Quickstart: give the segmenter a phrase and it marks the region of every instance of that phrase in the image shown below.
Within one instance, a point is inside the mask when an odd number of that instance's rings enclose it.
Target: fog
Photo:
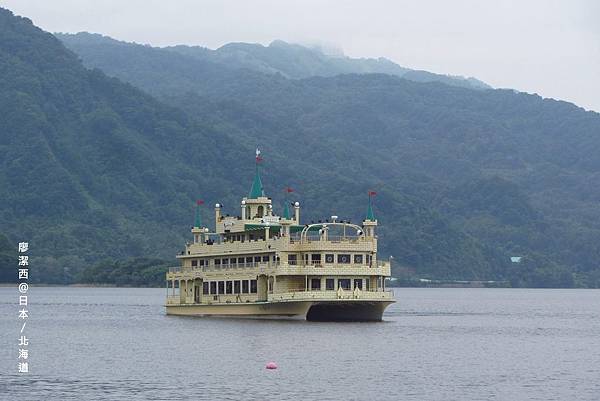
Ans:
[[[35,24],[50,32],[74,32],[85,31],[105,34],[117,39],[160,46],[179,44],[199,45],[214,48],[229,42],[253,42],[267,44],[276,39],[305,44],[320,44],[332,49],[341,49],[350,57],[386,57],[403,66],[440,73],[476,77],[495,87],[510,88],[572,102],[587,109],[600,110],[600,3],[591,0],[557,1],[544,0],[483,2],[466,0],[444,1],[346,1],[308,0],[292,2],[278,0],[242,1],[220,0],[199,1],[183,0],[178,1],[140,0],[117,1],[59,0],[48,1],[11,0],[0,3],[17,14],[31,18]]]

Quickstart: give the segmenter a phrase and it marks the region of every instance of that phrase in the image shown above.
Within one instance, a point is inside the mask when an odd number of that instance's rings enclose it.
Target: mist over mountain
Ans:
[[[248,192],[253,171],[253,149],[260,145],[265,159],[263,182],[279,211],[284,203],[283,187],[294,187],[306,221],[323,219],[334,213],[357,222],[365,216],[367,189],[377,190],[376,213],[380,223],[381,256],[394,255],[396,274],[433,278],[510,280],[514,285],[563,286],[600,284],[600,194],[599,185],[600,116],[570,104],[506,90],[475,90],[441,82],[415,82],[393,73],[295,76],[264,55],[249,57],[250,65],[258,60],[278,71],[264,71],[236,62],[198,56],[202,50],[182,47],[163,49],[120,42],[98,35],[58,35],[77,56],[51,35],[32,25],[30,21],[0,10],[0,98],[1,116],[0,229],[12,242],[30,238],[40,281],[72,282],[83,267],[105,258],[151,257],[172,258],[188,236],[194,199],[224,203],[226,213],[238,214],[238,200]],[[509,256],[525,256],[522,264],[510,264]],[[213,213],[208,208],[203,213],[207,221]]]
[[[279,73],[288,78],[306,78],[314,76],[331,76],[354,73],[362,74],[371,73],[379,73],[393,75],[417,82],[441,82],[451,85],[479,89],[490,89],[490,86],[474,78],[467,78],[437,74],[425,71],[408,69],[382,57],[376,59],[347,57],[342,54],[325,53],[320,47],[307,47],[278,40],[265,47],[259,44],[237,43],[230,43],[215,50],[181,45],[165,48],[191,57],[204,58],[230,66],[237,66],[267,73]]]
[[[408,69],[382,57],[376,59],[368,58],[350,58],[338,53],[327,52],[318,46],[307,47],[297,44],[291,44],[277,39],[268,46],[248,43],[229,43],[215,50],[203,47],[181,45],[162,48],[203,62],[215,64],[230,69],[245,69],[267,74],[279,74],[287,78],[297,79],[318,76],[330,77],[335,75],[356,73],[360,74],[377,73],[393,75],[417,82],[440,82],[455,86],[465,87],[475,89],[490,89],[490,86],[474,78],[468,78],[438,74],[425,71]],[[127,45],[127,44],[102,35],[82,32],[76,34],[56,34],[69,48],[78,53],[83,52],[89,55],[88,48],[100,45]],[[84,63],[88,62],[86,57]],[[101,61],[96,59],[96,63]]]

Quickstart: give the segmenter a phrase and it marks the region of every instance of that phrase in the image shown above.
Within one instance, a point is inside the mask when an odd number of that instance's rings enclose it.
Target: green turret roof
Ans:
[[[372,206],[371,196],[369,196],[368,209],[367,208],[366,220],[376,221],[374,214]]]
[[[265,196],[263,188],[261,179],[260,177],[258,163],[256,166],[256,170],[255,175],[251,189],[249,194],[249,198],[251,199],[255,199],[259,197],[263,197]]]
[[[288,220],[292,217],[291,216],[288,203],[286,200],[283,213],[283,218]]]

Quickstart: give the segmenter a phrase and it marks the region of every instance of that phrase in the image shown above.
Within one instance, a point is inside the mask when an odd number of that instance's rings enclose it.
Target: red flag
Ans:
[[[368,191],[368,195],[371,196],[373,196],[377,194],[375,191]]]
[[[260,156],[256,156],[256,162],[259,163],[264,160],[263,159],[261,156]]]
[[[286,191],[287,193],[291,193],[295,191],[291,188],[289,186],[288,188],[287,186]]]
[[[202,200],[197,200],[196,203],[198,206],[204,204],[204,201]]]

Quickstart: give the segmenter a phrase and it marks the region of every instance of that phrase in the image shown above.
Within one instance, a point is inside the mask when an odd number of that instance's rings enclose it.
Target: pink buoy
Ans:
[[[268,369],[273,370],[278,368],[277,364],[276,363],[271,361],[266,364],[266,369]]]

